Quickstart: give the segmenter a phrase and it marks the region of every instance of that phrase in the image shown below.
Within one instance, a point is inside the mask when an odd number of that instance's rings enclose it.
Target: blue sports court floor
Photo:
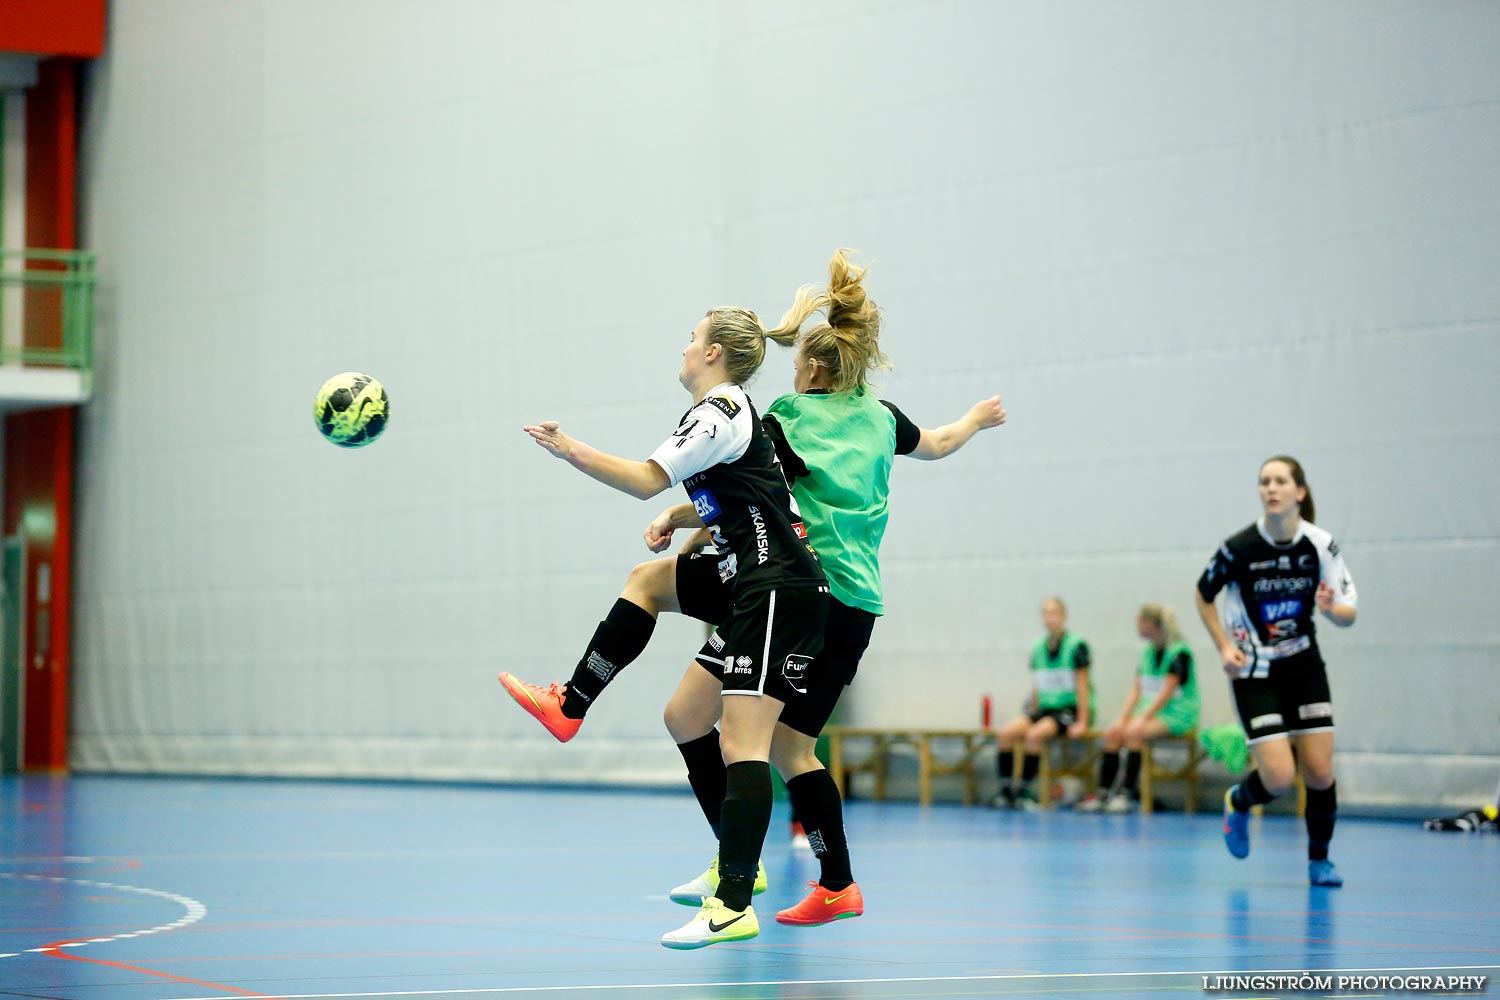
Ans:
[[[867,915],[820,928],[781,928],[773,912],[801,897],[816,862],[789,849],[780,813],[765,854],[773,886],[756,901],[763,935],[752,942],[677,953],[659,947],[658,936],[692,916],[664,893],[701,870],[714,851],[693,800],[686,795],[407,784],[84,777],[0,779],[0,997],[119,1000],[251,997],[519,998],[809,1000],[840,998],[1396,996],[1384,988],[1203,993],[1201,975],[1240,970],[1420,970],[1410,974],[1500,975],[1500,838],[1423,833],[1415,823],[1341,819],[1333,853],[1349,883],[1342,891],[1307,887],[1300,820],[1273,816],[1255,820],[1253,855],[1239,863],[1224,853],[1214,815],[1087,816],[854,802],[847,815]]]

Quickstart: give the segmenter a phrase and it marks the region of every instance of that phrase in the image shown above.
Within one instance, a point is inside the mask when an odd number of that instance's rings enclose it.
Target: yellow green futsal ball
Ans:
[[[356,372],[345,372],[328,379],[318,391],[314,412],[315,423],[324,437],[335,445],[346,448],[362,447],[376,440],[387,426],[390,409],[387,395],[381,383],[368,375]]]

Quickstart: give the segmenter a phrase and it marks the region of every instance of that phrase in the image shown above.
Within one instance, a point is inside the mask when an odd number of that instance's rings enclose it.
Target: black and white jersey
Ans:
[[[673,485],[681,483],[719,551],[721,579],[733,580],[736,597],[783,587],[825,587],[825,581],[772,445],[746,392],[738,385],[726,382],[717,386],[684,415],[677,430],[649,458],[662,468]]]
[[[1228,636],[1248,657],[1241,677],[1267,677],[1271,662],[1316,649],[1315,634],[1316,591],[1321,581],[1331,586],[1335,603],[1356,607],[1356,588],[1330,533],[1303,519],[1293,539],[1285,544],[1276,544],[1267,533],[1263,517],[1227,540],[1213,556],[1198,582],[1198,593],[1209,603],[1224,590],[1223,619]]]

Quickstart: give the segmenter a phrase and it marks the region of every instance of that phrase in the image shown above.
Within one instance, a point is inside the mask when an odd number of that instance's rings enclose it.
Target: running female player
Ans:
[[[772,444],[742,386],[760,368],[767,338],[793,343],[800,319],[767,332],[753,313],[737,308],[712,309],[694,328],[678,378],[694,402],[673,434],[642,463],[600,452],[566,435],[553,420],[524,429],[538,444],[592,478],[644,500],[680,482],[686,488],[696,520],[738,563],[720,636],[736,668],[722,677],[722,754],[726,778],[719,811],[720,878],[716,894],[702,899],[700,912],[688,925],[662,938],[669,947],[687,948],[757,936],[758,923],[749,899],[772,809],[769,751],[774,729],[785,703],[799,692],[787,678],[801,675],[821,649],[827,604],[826,582],[793,507]],[[607,659],[585,659],[602,675],[615,669]],[[556,708],[566,709],[575,692],[558,696]]]
[[[1247,780],[1226,791],[1223,830],[1226,846],[1236,859],[1249,855],[1248,819],[1250,807],[1270,801],[1290,787],[1299,767],[1307,790],[1305,820],[1308,836],[1309,879],[1312,885],[1336,887],[1344,882],[1327,855],[1337,815],[1333,768],[1334,718],[1326,669],[1315,638],[1314,610],[1342,628],[1355,623],[1357,594],[1333,536],[1313,523],[1314,503],[1301,464],[1284,454],[1267,460],[1260,469],[1259,490],[1264,516],[1223,543],[1199,578],[1196,597],[1199,613],[1220,654],[1256,766]],[[1225,592],[1224,625],[1215,613],[1214,600],[1221,590]]]

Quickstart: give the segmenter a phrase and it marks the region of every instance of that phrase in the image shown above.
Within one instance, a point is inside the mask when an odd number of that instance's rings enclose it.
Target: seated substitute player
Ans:
[[[1101,760],[1098,795],[1091,795],[1075,807],[1078,811],[1124,813],[1140,809],[1139,781],[1143,744],[1168,735],[1180,736],[1197,727],[1200,704],[1192,652],[1183,639],[1174,612],[1160,605],[1149,603],[1139,609],[1136,625],[1139,636],[1146,641],[1129,693],[1118,717],[1104,728],[1102,739],[1104,754]],[[1115,788],[1122,745],[1127,752],[1121,787]]]
[[[1023,712],[1001,727],[997,737],[1000,790],[992,804],[1001,808],[1036,808],[1038,799],[1033,787],[1046,742],[1060,734],[1077,739],[1087,734],[1095,705],[1089,677],[1090,649],[1082,638],[1066,629],[1067,611],[1061,597],[1052,596],[1042,601],[1041,614],[1046,633],[1033,644],[1029,666],[1034,687]],[[1018,785],[1014,776],[1014,758],[1023,746],[1026,753]],[[1080,705],[1088,705],[1087,711],[1080,711]]]
[[[763,363],[767,338],[795,343],[797,322],[766,331],[753,312],[734,308],[711,309],[694,327],[677,377],[694,401],[674,432],[643,463],[605,454],[572,439],[553,420],[524,429],[538,444],[592,478],[644,500],[680,482],[685,487],[699,521],[729,553],[743,555],[731,587],[727,617],[720,630],[726,658],[733,657],[735,671],[723,673],[721,689],[722,739],[725,780],[719,813],[719,883],[715,894],[702,899],[699,913],[686,925],[663,936],[662,945],[678,949],[757,937],[760,927],[750,903],[759,858],[773,808],[769,756],[775,726],[785,704],[801,696],[794,682],[822,650],[828,600],[826,581],[796,513],[772,444],[742,386]],[[556,707],[565,707],[572,691]]]
[[[1236,859],[1249,856],[1249,810],[1289,789],[1299,768],[1307,790],[1305,818],[1308,837],[1309,881],[1315,886],[1340,887],[1344,881],[1328,857],[1337,808],[1333,768],[1334,716],[1327,674],[1315,635],[1314,611],[1341,628],[1355,623],[1358,603],[1354,584],[1332,535],[1313,523],[1314,502],[1301,464],[1282,454],[1264,462],[1258,475],[1262,517],[1221,544],[1199,579],[1195,596],[1200,616],[1220,654],[1256,766],[1247,779],[1226,791],[1223,830],[1226,847]],[[1223,625],[1216,614],[1214,600],[1224,593]]]

